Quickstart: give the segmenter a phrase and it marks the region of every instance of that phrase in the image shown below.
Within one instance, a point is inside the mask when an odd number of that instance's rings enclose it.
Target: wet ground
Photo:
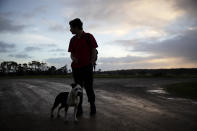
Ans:
[[[94,84],[96,99],[97,113],[95,117],[89,117],[89,104],[87,101],[86,93],[84,89],[84,101],[83,105],[84,115],[78,118],[79,122],[74,124],[73,119],[73,107],[69,108],[68,112],[69,122],[65,124],[63,120],[64,110],[61,111],[61,117],[59,118],[50,119],[50,110],[53,104],[56,95],[63,91],[70,91],[71,87],[69,85],[72,81],[72,79],[58,78],[51,78],[47,79],[14,79],[0,80],[0,131],[60,131],[64,130],[69,131],[76,131],[80,130],[91,131],[165,131],[197,131],[197,101],[175,97],[162,90],[163,85],[171,83],[187,81],[192,80],[190,79],[160,78],[138,78],[116,79],[94,79]]]

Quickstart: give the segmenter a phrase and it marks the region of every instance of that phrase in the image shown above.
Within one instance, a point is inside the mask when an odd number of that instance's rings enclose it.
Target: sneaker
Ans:
[[[91,104],[90,107],[90,111],[91,109],[90,114],[92,116],[96,114],[96,108],[95,104]]]

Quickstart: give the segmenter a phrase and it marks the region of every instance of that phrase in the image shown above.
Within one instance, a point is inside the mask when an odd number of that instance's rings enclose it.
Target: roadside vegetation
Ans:
[[[67,68],[69,66],[65,65],[59,68],[57,68],[54,66],[48,66],[48,64],[43,62],[36,61],[32,61],[27,63],[18,63],[14,61],[2,61],[0,65],[0,79],[15,78],[72,78],[72,70]],[[166,69],[133,69],[119,70],[107,71],[103,71],[100,69],[96,68],[94,72],[94,77],[97,78],[193,78],[197,77],[197,68],[186,68]]]
[[[186,82],[171,84],[166,86],[166,88],[164,88],[166,91],[173,95],[180,97],[193,99],[197,99],[197,82],[195,81],[191,81],[193,82]]]

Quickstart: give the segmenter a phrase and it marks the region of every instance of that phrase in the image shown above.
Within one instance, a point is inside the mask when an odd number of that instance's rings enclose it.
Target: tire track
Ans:
[[[25,83],[23,83],[17,82],[19,83],[15,83],[13,88],[14,92],[20,100],[20,101],[25,108],[26,109],[21,109],[21,111],[35,114],[40,114],[44,112],[45,112],[45,108],[43,107],[48,106],[47,101],[45,100],[39,95],[31,89],[25,86]]]

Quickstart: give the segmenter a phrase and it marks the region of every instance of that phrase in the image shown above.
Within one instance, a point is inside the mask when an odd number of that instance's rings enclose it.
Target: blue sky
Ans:
[[[66,0],[0,0],[0,62],[5,61],[15,61],[18,63],[23,63],[35,60],[45,62],[50,66],[54,65],[58,68],[67,64],[69,69],[71,62],[70,55],[67,51],[69,42],[72,35],[69,30],[69,21],[75,18],[79,18],[83,21],[84,31],[93,34],[98,44],[99,55],[97,69],[106,70],[146,68],[146,69],[159,68],[190,68],[197,67],[197,42],[197,15],[197,2],[194,0],[112,0],[74,0],[70,1]]]

